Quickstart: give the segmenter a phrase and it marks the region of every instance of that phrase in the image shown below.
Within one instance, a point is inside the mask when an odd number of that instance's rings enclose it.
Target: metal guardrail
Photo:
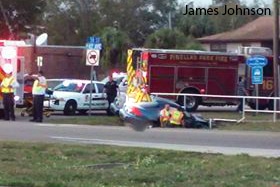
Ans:
[[[278,100],[280,100],[280,97],[270,97],[252,96],[246,96],[220,95],[214,95],[200,94],[196,94],[178,93],[151,93],[151,95],[160,96],[184,96],[184,106],[185,108],[186,100],[187,96],[200,97],[204,97],[223,98],[233,98],[238,99],[242,98],[243,100],[243,104],[242,117],[239,119],[223,119],[215,118],[210,120],[214,120],[227,121],[235,122],[239,123],[245,120],[245,114],[246,112],[259,113],[272,113],[273,115],[273,120],[274,124],[277,120],[277,118],[276,114],[280,114],[280,111],[277,111],[276,106],[277,99]],[[273,110],[258,110],[259,106],[257,105],[255,110],[251,109],[245,109],[245,103],[246,99],[253,99],[258,100],[262,99],[269,100],[273,100],[274,106]]]

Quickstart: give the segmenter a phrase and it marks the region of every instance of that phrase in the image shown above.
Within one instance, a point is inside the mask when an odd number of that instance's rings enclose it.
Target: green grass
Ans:
[[[217,154],[207,154],[180,152],[154,149],[130,148],[107,146],[78,145],[9,143],[2,142],[0,145],[0,186],[33,187],[111,187],[121,186],[124,187],[141,187],[145,186],[154,187],[178,187],[183,186],[202,187],[235,187],[252,186],[261,187],[265,186],[269,187],[280,185],[280,160],[255,157],[250,157],[246,155],[230,156],[225,156]]]
[[[243,123],[236,124],[232,123],[218,123],[217,125],[217,129],[222,130],[228,130],[245,131],[265,131],[276,132],[280,132],[280,123],[264,122],[247,122]]]
[[[242,118],[242,114],[237,112],[222,112],[218,111],[216,112],[197,112],[197,113],[202,115],[203,117],[208,118],[216,118],[233,119],[240,119]],[[256,122],[260,121],[265,122],[274,120],[273,119],[273,115],[271,114],[257,113],[259,114],[251,113],[245,113],[246,121],[253,122],[251,121],[256,121]]]
[[[218,122],[214,128],[221,130],[227,130],[248,131],[265,131],[276,132],[280,132],[280,122],[278,121],[275,123],[271,122],[273,121],[273,116],[272,114],[268,114],[258,113],[259,114],[251,113],[246,113],[245,116],[245,121],[241,123],[238,124],[236,123]],[[199,112],[203,117],[208,118],[213,118],[234,119],[241,119],[243,115],[236,112]]]

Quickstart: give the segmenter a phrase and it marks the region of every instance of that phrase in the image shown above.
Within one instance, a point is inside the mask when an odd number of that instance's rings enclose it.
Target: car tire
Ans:
[[[73,100],[71,100],[67,102],[65,106],[64,111],[63,111],[65,115],[75,115],[77,107],[77,103]]]

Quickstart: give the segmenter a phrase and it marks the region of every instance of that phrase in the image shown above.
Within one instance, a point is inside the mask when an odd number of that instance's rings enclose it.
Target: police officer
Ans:
[[[19,86],[18,82],[16,80],[12,75],[13,68],[11,64],[5,64],[3,68],[3,69],[6,74],[1,84],[1,89],[3,96],[4,114],[4,120],[10,120],[15,121],[14,104],[14,94],[15,88]]]
[[[117,94],[119,91],[118,86],[116,81],[114,81],[112,75],[109,75],[109,80],[104,86],[104,91],[102,92],[105,92],[107,96],[107,98],[109,105],[107,110],[107,114],[109,115],[113,115],[112,114],[110,111],[110,106],[112,102],[113,104],[115,97],[116,99]]]
[[[33,119],[29,120],[31,121],[36,122],[42,122],[43,118],[43,105],[45,93],[47,86],[46,79],[43,75],[43,71],[40,71],[39,70],[37,79],[34,81],[32,89],[33,101]]]

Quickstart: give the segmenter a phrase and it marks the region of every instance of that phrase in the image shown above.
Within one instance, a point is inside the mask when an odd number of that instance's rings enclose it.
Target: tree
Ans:
[[[0,26],[1,38],[4,39],[12,38],[15,39],[19,39],[20,34],[24,32],[25,32],[25,28],[27,25],[31,25],[38,24],[39,22],[42,18],[46,4],[47,3],[43,0],[23,0],[19,1],[13,0],[1,0],[0,3],[0,8],[1,12],[0,17]]]
[[[211,34],[215,33],[215,28],[213,23],[209,15],[189,15],[187,16],[181,16],[179,20],[178,25],[179,30],[183,32],[186,35],[184,36],[189,36],[189,35],[194,37],[197,38],[207,35],[211,35]]]
[[[198,43],[196,42],[195,42],[194,38],[190,37],[186,37],[183,33],[178,30],[162,29],[161,29],[156,32],[150,35],[147,40],[145,44],[145,47],[150,48],[172,49],[202,49]]]
[[[51,39],[50,42],[52,44],[75,45],[85,45],[87,37],[94,35],[92,34],[98,32],[99,25],[97,20],[99,20],[97,6],[97,0],[48,0],[47,3],[46,15],[43,21],[44,25],[47,25],[47,29]]]
[[[257,15],[251,16],[253,15],[216,15],[210,17],[212,22],[213,23],[215,28],[215,32],[218,33],[236,29],[249,22],[252,21],[258,17]],[[224,4],[226,4],[228,8],[235,8],[236,5],[241,8],[244,8],[249,7],[245,4],[241,4],[239,0],[235,0],[227,1],[222,0],[218,1],[218,0],[217,1],[218,4],[214,4],[210,6],[213,8],[224,9]],[[219,12],[222,12],[222,10],[219,10]]]
[[[101,18],[100,23],[101,28],[103,27],[112,26],[115,21],[117,21],[119,25],[119,29],[127,33],[129,37],[136,46],[142,46],[144,43],[148,35],[149,35],[160,28],[166,27],[168,22],[167,16],[170,11],[176,8],[177,0],[139,0],[135,1],[129,0],[99,0],[99,9]]]
[[[102,55],[102,67],[105,69],[109,67],[120,68],[124,67],[126,60],[126,54],[128,47],[129,43],[129,39],[127,35],[122,31],[121,31],[114,27],[105,27],[100,34],[103,46]]]

